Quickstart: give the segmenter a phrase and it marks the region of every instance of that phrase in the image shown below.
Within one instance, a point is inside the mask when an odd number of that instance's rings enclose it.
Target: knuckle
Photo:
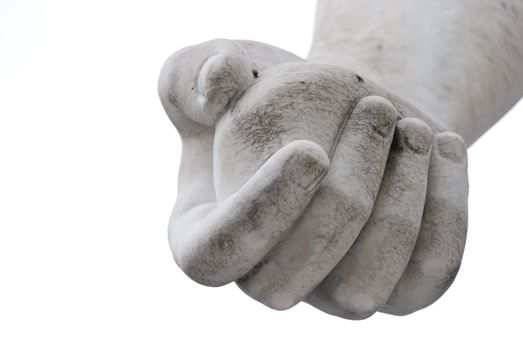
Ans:
[[[202,242],[195,241],[180,246],[179,242],[170,242],[171,248],[175,262],[186,275],[194,281],[203,285],[216,287],[225,285],[236,279],[236,276],[242,267],[237,264],[230,264],[235,261],[234,254],[237,243],[228,237],[221,237],[219,234],[217,239],[207,239]]]
[[[245,275],[237,280],[237,284],[246,294],[270,308],[276,310],[286,310],[291,308],[301,301],[298,297],[284,286],[285,282],[272,275],[265,275],[267,274],[258,275],[259,269],[263,269],[263,266],[267,264],[274,264],[270,261],[264,261],[257,265],[249,272]]]
[[[182,271],[190,278],[194,281],[200,284],[208,286],[220,286],[224,285],[228,283],[228,281],[221,280],[216,272],[209,269],[209,266],[205,262],[206,259],[202,259],[202,257],[196,254],[183,254],[174,259]]]
[[[460,236],[466,235],[468,224],[468,209],[466,203],[462,198],[440,197],[437,201],[433,199],[430,207],[427,212],[427,218],[426,222],[432,226],[432,230],[435,230],[441,234]]]
[[[362,191],[358,190],[351,193],[344,193],[343,200],[347,206],[347,212],[351,214],[354,220],[362,221],[366,221],[372,210],[373,206],[373,200]]]
[[[385,222],[387,227],[390,232],[402,233],[400,237],[403,241],[404,245],[410,246],[410,241],[412,236],[417,237],[420,229],[421,223],[422,218],[414,215],[409,215],[401,215],[390,216],[386,218]]]
[[[225,265],[219,263],[221,259],[214,259],[213,256],[205,256],[198,254],[184,254],[183,256],[179,256],[175,261],[183,272],[194,281],[200,284],[207,286],[216,287],[223,286],[235,280],[232,276],[236,274],[236,269],[229,269],[235,271],[229,271]]]
[[[336,215],[342,216],[344,222],[351,222],[363,224],[369,217],[373,207],[373,200],[366,193],[366,192],[360,189],[354,189],[353,192],[335,185],[328,185],[322,188],[322,195],[328,198]]]
[[[439,257],[432,257],[423,261],[420,268],[424,275],[435,280],[440,281],[438,285],[444,290],[450,286],[457,274],[459,270],[461,263],[461,259],[457,258],[447,259]]]

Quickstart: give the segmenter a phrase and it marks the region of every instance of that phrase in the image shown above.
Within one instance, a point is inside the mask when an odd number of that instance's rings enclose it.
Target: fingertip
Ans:
[[[438,153],[442,158],[458,163],[467,162],[467,147],[465,142],[463,138],[457,134],[450,132],[443,132],[435,135],[434,140],[435,147]]]
[[[327,154],[323,148],[316,143],[311,141],[303,140],[298,140],[291,143],[295,149],[297,153],[307,158],[310,158],[310,160],[319,166],[324,168],[328,168],[330,164],[330,160]]]
[[[359,101],[353,112],[353,115],[355,120],[369,125],[373,132],[385,138],[390,134],[397,122],[399,114],[391,102],[384,98],[379,96],[366,96]]]
[[[410,150],[415,153],[420,154],[427,154],[432,144],[432,130],[426,123],[421,120],[414,118],[404,118],[397,123],[396,128],[396,134],[395,136],[400,147]]]
[[[304,140],[297,140],[284,147],[285,148],[283,156],[288,158],[286,167],[289,172],[289,179],[295,184],[301,188],[307,188],[314,187],[318,182],[327,172],[330,166],[330,161],[325,151],[317,144],[313,142]]]

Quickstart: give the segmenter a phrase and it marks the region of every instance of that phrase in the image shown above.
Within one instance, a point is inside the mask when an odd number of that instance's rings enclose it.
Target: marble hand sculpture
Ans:
[[[180,50],[169,58],[162,69],[159,84],[160,99],[169,117],[179,131],[183,146],[177,199],[169,225],[169,241],[176,262],[189,277],[204,285],[219,286],[235,281],[246,294],[272,308],[282,310],[304,301],[328,313],[350,319],[364,319],[378,311],[398,315],[408,314],[432,304],[447,290],[457,274],[463,255],[467,231],[467,200],[468,192],[466,142],[456,131],[471,140],[478,135],[473,132],[463,133],[446,119],[431,117],[428,101],[423,112],[402,97],[409,96],[414,101],[431,99],[410,95],[403,89],[401,98],[372,82],[368,70],[365,74],[347,69],[351,65],[328,61],[325,49],[314,51],[314,47],[330,47],[321,30],[321,21],[333,26],[344,12],[329,10],[337,1],[320,1],[311,61],[306,61],[284,50],[260,42],[217,39]],[[383,76],[373,76],[384,86],[390,85]],[[346,3],[338,3],[336,9],[346,9]]]

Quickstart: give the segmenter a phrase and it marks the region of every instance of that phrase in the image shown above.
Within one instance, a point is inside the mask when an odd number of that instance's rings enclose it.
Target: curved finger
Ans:
[[[371,215],[349,251],[335,268],[307,298],[307,302],[328,313],[350,319],[362,319],[371,316],[385,304],[406,267],[415,244],[421,222],[426,193],[432,131],[423,121],[412,118],[405,118],[398,122],[382,183]]]
[[[270,249],[294,223],[300,216],[317,189],[319,183],[328,170],[329,160],[325,152],[317,144],[307,141],[296,141],[287,145],[271,156],[239,191],[217,204],[209,204],[201,205],[186,212],[180,218],[173,217],[169,226],[169,240],[175,260],[185,273],[194,280],[205,285],[218,286],[234,281],[249,271]]]
[[[348,250],[370,214],[382,177],[395,125],[398,115],[394,107],[386,100],[380,97],[370,96],[359,101],[341,133],[332,158],[331,167],[314,198],[293,230],[246,276],[238,281],[240,288],[253,298],[275,309],[287,309],[305,298],[314,288],[336,265]]]
[[[406,269],[399,281],[386,305],[381,311],[397,315],[403,315],[408,314],[428,306],[434,302],[446,291],[453,281],[459,269],[465,245],[467,228],[467,208],[468,188],[466,144],[460,136],[449,132],[445,132],[436,135],[434,139],[430,165],[427,195],[420,232],[412,255]]]

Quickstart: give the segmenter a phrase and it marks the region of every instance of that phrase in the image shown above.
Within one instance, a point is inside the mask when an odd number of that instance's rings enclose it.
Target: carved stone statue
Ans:
[[[218,286],[235,281],[246,294],[272,308],[282,310],[304,301],[332,315],[361,320],[379,311],[403,316],[432,304],[447,290],[458,272],[466,241],[468,184],[466,147],[507,111],[523,93],[523,5],[515,1],[473,1],[433,3],[409,1],[319,0],[313,45],[308,61],[283,50],[260,42],[217,39],[180,50],[167,59],[160,76],[159,93],[164,108],[181,135],[183,146],[177,199],[169,225],[169,241],[176,262],[190,278],[205,285]],[[488,16],[492,23],[487,27],[482,21]]]

